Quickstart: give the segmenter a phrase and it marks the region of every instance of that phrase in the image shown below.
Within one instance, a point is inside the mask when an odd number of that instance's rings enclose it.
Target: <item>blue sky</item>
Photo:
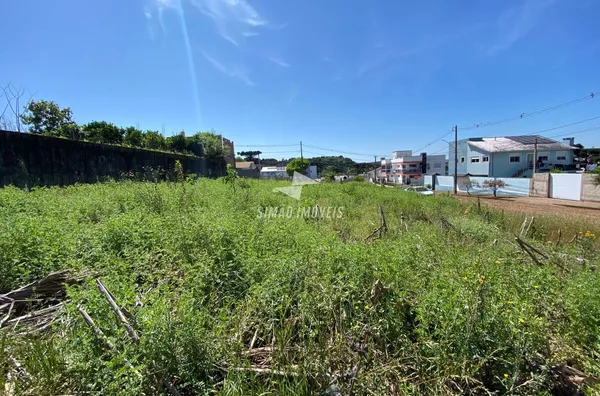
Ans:
[[[600,24],[600,2],[593,0],[446,1],[266,0],[70,0],[51,1],[23,0],[6,2],[2,7],[0,84],[12,83],[34,93],[36,99],[48,99],[72,108],[76,121],[106,120],[122,126],[137,125],[144,129],[165,130],[168,136],[183,129],[188,133],[213,129],[241,145],[270,145],[302,142],[313,146],[364,154],[348,156],[366,162],[371,154],[390,154],[392,150],[420,148],[444,135],[457,123],[460,137],[528,134],[600,115],[600,97],[550,112],[495,126],[465,131],[460,128],[514,116],[559,104],[600,90]],[[576,140],[587,146],[600,146],[600,129],[575,134]],[[600,124],[598,120],[544,133],[548,136],[564,135]],[[265,157],[288,157],[296,147],[261,147]],[[431,153],[448,148],[441,140],[426,148]],[[332,153],[306,147],[307,156]]]

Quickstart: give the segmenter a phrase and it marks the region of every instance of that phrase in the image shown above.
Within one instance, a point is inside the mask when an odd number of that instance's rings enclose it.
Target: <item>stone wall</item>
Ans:
[[[23,133],[0,131],[0,186],[13,185],[20,187],[67,185],[78,183],[92,183],[110,178],[119,179],[123,174],[133,172],[141,173],[150,168],[168,170],[172,170],[176,160],[180,160],[185,173],[206,176],[222,176],[225,167],[221,164],[212,164],[202,157],[191,156],[126,147],[101,144]]]

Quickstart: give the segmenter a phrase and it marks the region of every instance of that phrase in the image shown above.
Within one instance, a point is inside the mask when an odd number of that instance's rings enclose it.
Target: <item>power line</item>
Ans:
[[[598,126],[597,126],[585,129],[562,134],[558,135],[551,136],[550,138],[559,137],[566,137],[568,136],[586,132],[594,130],[600,129],[600,125]]]
[[[532,134],[537,134],[551,131],[564,128],[571,126],[576,125],[594,120],[599,119],[600,119],[600,115],[595,117],[584,120],[578,121],[568,124],[563,125],[556,127],[543,130],[535,132]]]
[[[537,115],[556,110],[578,103],[582,102],[587,100],[594,99],[598,92],[593,92],[587,95],[564,103],[528,113],[521,113],[520,115],[499,120],[491,122],[477,124],[469,127],[460,127],[459,130],[464,131],[481,128],[489,126],[496,125],[517,120]]]
[[[455,131],[454,130],[452,127],[452,129],[437,139],[432,141],[426,145],[421,148],[414,150],[412,150],[414,154],[428,147],[437,142],[442,140],[445,137]]]

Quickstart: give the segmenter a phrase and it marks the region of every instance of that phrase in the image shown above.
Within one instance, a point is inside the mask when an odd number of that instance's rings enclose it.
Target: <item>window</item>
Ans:
[[[428,163],[427,164],[427,170],[430,170],[430,165],[432,164]]]
[[[478,156],[472,156],[471,159],[471,163],[479,163],[480,161],[480,157]]]
[[[547,162],[548,160],[548,156],[546,155],[542,156],[538,156],[538,161]]]
[[[482,156],[482,162],[489,162],[489,156]]]
[[[556,160],[559,161],[566,161],[566,152],[562,151],[557,151],[556,154]]]
[[[460,157],[460,163],[464,163],[465,161],[465,157]]]
[[[441,168],[442,166],[442,164],[440,163],[434,163],[434,168]]]
[[[519,163],[520,161],[520,155],[511,155],[510,158],[510,163]]]

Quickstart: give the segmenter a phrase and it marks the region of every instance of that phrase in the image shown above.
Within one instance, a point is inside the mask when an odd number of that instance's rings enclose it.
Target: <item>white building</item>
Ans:
[[[267,167],[263,167],[260,171],[260,178],[276,179],[277,178],[288,178],[288,175],[285,167],[265,166]]]
[[[445,164],[446,160],[445,155],[437,155],[429,156],[425,153],[416,156],[412,154],[412,150],[405,150],[401,151],[394,151],[391,159],[381,159],[381,177],[386,181],[399,184],[422,184],[422,175],[431,175],[435,174],[442,175],[446,174]]]

